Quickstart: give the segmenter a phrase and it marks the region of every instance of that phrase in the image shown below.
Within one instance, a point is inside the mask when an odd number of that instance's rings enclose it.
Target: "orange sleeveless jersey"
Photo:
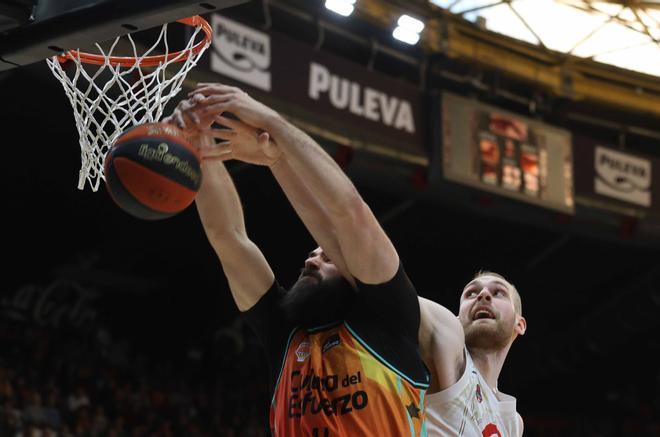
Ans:
[[[424,397],[428,384],[416,383],[397,370],[368,346],[348,323],[343,323],[313,330],[297,329],[291,333],[286,349],[283,366],[278,377],[270,410],[270,425],[273,436],[280,437],[369,437],[426,436]]]

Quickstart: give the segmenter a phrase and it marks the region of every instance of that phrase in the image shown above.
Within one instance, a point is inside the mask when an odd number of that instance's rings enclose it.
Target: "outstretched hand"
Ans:
[[[223,161],[234,159],[253,164],[271,166],[279,159],[281,152],[268,133],[242,121],[219,115],[226,110],[218,108],[216,99],[197,93],[179,103],[171,115],[161,121],[179,127],[190,141],[194,143],[199,149],[202,159],[215,159]],[[213,127],[214,123],[220,124],[226,128]],[[213,89],[217,87],[226,87],[223,85],[214,85]]]
[[[268,133],[255,128],[241,121],[217,115],[214,120],[227,128],[225,129],[214,128],[206,131],[214,138],[222,141],[214,144],[208,143],[202,145],[202,157],[206,159],[219,159],[223,161],[233,159],[253,164],[270,166],[276,163],[282,154],[279,148],[271,139]]]
[[[278,113],[272,109],[250,97],[247,93],[238,88],[221,84],[205,83],[200,83],[196,89],[188,94],[193,99],[199,99],[202,95],[204,98],[198,106],[197,115],[205,119],[210,115],[218,115],[224,112],[229,112],[235,115],[244,122],[254,127],[265,131],[269,130],[269,123],[274,119],[279,117]]]
[[[196,95],[187,99],[181,100],[177,105],[172,114],[162,119],[162,123],[167,123],[176,126],[184,132],[188,137],[196,137],[200,133],[199,131],[210,127],[214,122],[214,114],[207,114],[203,115],[199,114],[199,110],[205,99],[203,95]]]

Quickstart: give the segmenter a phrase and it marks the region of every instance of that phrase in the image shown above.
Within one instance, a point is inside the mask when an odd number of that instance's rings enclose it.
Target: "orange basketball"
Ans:
[[[118,137],[105,157],[104,166],[106,186],[110,195],[117,205],[130,214],[141,219],[154,220],[170,217],[182,211],[192,203],[201,184],[200,156],[198,151],[185,137],[182,131],[176,127],[165,123],[149,123],[136,126],[127,130]]]

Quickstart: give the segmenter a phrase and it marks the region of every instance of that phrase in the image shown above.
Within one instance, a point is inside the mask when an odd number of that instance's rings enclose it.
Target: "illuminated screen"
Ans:
[[[443,138],[443,175],[449,180],[541,206],[570,213],[574,212],[571,136],[569,132],[474,101],[444,92],[442,100]]]

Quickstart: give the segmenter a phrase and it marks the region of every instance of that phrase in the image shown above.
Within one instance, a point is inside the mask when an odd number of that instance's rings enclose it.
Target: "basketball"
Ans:
[[[113,200],[121,209],[138,218],[148,220],[157,220],[170,217],[182,211],[192,203],[201,183],[200,153],[186,138],[183,132],[175,126],[163,123],[147,123],[128,129],[118,137],[105,157],[104,168],[106,187]]]

